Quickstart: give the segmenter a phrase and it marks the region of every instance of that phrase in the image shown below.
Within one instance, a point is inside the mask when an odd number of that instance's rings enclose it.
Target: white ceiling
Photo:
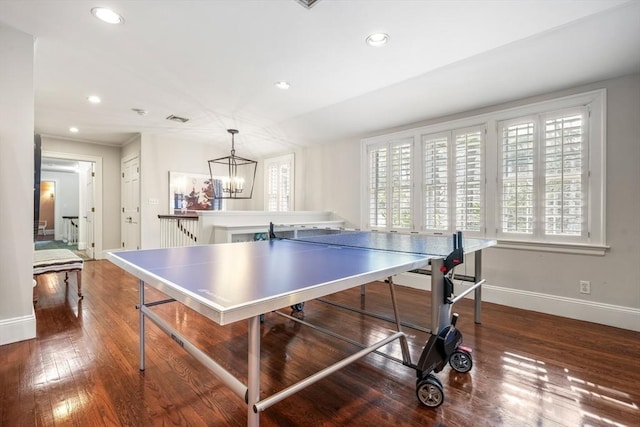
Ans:
[[[428,0],[321,0],[308,10],[295,0],[126,1],[106,0],[96,3],[83,0],[0,0],[0,22],[36,37],[35,76],[36,133],[122,146],[138,133],[170,133],[178,139],[205,141],[227,151],[231,142],[226,128],[240,129],[235,145],[240,155],[260,158],[313,144],[359,138],[397,126],[640,71],[640,0],[522,0],[518,1]],[[98,21],[89,11],[94,6],[110,7],[125,17],[124,25],[113,26]],[[368,47],[364,41],[368,34],[380,31],[390,34],[390,44],[379,48]],[[292,87],[285,92],[272,86],[275,81],[288,80]],[[191,120],[183,124],[165,120],[171,113]],[[99,105],[88,104],[86,97],[95,94],[103,99]],[[131,108],[147,109],[147,116],[137,115]],[[70,125],[80,128],[79,134],[69,134]]]

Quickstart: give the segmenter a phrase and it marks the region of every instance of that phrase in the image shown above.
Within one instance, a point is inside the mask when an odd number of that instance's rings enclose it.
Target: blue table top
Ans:
[[[395,252],[278,239],[266,241],[193,246],[189,247],[107,252],[107,259],[151,286],[163,292],[220,324],[226,324],[306,301],[397,274],[426,266],[430,259],[443,254],[430,255],[401,252]]]
[[[164,292],[221,324],[225,324],[302,302],[395,274],[424,266],[428,263],[428,259],[421,255],[375,251],[353,248],[343,248],[290,241],[271,240],[267,241],[194,246],[189,247],[111,252],[106,255],[109,260],[148,284]]]

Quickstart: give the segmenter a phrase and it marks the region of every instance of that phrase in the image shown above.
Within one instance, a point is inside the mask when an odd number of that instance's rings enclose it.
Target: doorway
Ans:
[[[42,182],[46,181],[48,174],[56,174],[52,170],[57,170],[57,184],[56,193],[61,195],[55,197],[56,203],[54,207],[54,242],[63,245],[72,246],[88,259],[98,259],[102,257],[102,158],[93,156],[68,153],[60,153],[43,151],[41,164]],[[62,201],[63,193],[72,194]],[[68,176],[73,176],[73,180],[64,181]],[[65,192],[62,185],[71,187]],[[61,169],[66,168],[66,173],[61,173]]]
[[[41,181],[40,185],[39,208],[39,218],[37,226],[36,241],[48,241],[54,239],[55,231],[55,181]]]

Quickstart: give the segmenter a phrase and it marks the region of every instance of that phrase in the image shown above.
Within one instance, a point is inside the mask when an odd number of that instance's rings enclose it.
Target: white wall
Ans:
[[[484,299],[504,304],[632,329],[640,330],[640,106],[640,74],[633,75],[483,109],[378,132],[383,134],[473,115],[600,88],[607,88],[607,242],[611,249],[603,256],[594,256],[500,249],[496,248],[485,251],[483,272],[489,283],[484,288]],[[359,141],[352,140],[305,150],[306,166],[301,183],[307,196],[305,205],[297,208],[308,210],[330,210],[349,221],[360,224],[360,194]],[[591,295],[578,293],[579,280],[591,280]]]
[[[210,175],[207,160],[227,155],[229,152],[221,152],[204,143],[193,142],[174,135],[164,135],[142,134],[140,144],[140,203],[141,247],[146,249],[160,247],[160,222],[157,215],[169,215],[169,171],[178,172]],[[227,209],[236,210],[252,210],[251,201],[230,201]],[[156,199],[160,201],[157,205],[149,203],[150,199]],[[131,147],[125,149],[131,151]]]
[[[63,216],[79,216],[79,177],[77,173],[73,172],[64,172],[42,171],[41,176],[41,181],[51,181],[55,182],[55,193],[54,218],[55,224],[51,225],[54,227],[54,236],[55,240],[62,240],[64,232]]]
[[[306,149],[296,160],[296,186],[300,187],[305,196],[302,203],[296,203],[299,210],[324,210],[333,212],[345,221],[345,227],[360,227],[360,181],[360,140],[352,140],[333,144],[329,144]]]
[[[35,317],[32,301],[33,289],[32,282],[33,244],[34,136],[33,37],[0,24],[0,56],[2,63],[0,70],[0,198],[3,219],[0,223],[0,273],[0,345],[32,338],[36,336]]]

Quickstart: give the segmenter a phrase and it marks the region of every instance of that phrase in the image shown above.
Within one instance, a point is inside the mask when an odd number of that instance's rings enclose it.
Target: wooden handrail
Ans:
[[[160,219],[184,218],[192,218],[197,219],[197,214],[192,212],[188,212],[184,214],[175,214],[163,215],[159,214],[158,217]]]

